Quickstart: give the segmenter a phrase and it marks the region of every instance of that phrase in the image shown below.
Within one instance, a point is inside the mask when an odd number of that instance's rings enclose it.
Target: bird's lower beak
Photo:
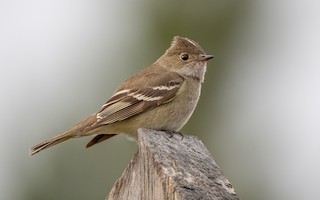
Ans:
[[[207,61],[215,57],[213,55],[209,55],[203,54],[201,56],[200,54],[200,59],[203,61]]]

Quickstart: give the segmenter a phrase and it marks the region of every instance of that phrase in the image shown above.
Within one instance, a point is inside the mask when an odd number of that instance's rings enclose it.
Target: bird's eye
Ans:
[[[181,60],[186,61],[189,59],[189,55],[185,53],[184,53],[180,55]]]

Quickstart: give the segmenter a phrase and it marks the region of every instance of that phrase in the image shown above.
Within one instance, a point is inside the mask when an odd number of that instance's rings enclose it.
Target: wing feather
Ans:
[[[169,81],[156,86],[137,89],[129,89],[121,90],[115,93],[103,106],[101,110],[97,115],[97,121],[96,126],[105,125],[124,120],[133,116],[144,112],[157,106],[168,102],[172,100],[175,96],[183,83],[183,78],[179,77],[178,79]]]

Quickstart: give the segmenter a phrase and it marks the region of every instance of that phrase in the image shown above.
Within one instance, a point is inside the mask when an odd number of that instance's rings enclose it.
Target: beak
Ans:
[[[212,55],[201,54],[200,56],[200,60],[203,61],[207,61],[215,57]]]

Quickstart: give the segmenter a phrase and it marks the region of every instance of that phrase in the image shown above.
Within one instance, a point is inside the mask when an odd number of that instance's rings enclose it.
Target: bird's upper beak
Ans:
[[[207,61],[215,57],[212,55],[202,54],[201,56],[200,54],[200,59],[203,61]]]

